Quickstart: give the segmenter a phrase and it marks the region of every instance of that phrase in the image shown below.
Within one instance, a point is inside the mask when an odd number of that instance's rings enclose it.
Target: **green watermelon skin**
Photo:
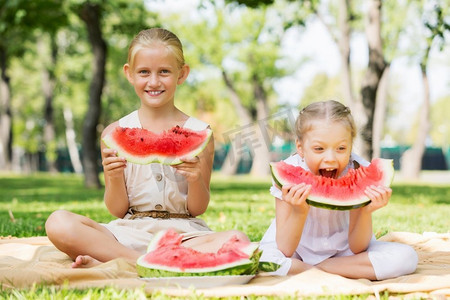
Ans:
[[[216,270],[216,271],[203,272],[199,270],[194,272],[192,271],[188,272],[178,271],[174,271],[166,270],[162,269],[162,266],[158,266],[158,268],[153,268],[147,267],[142,264],[137,264],[136,266],[138,275],[141,277],[180,277],[203,276],[216,276],[247,275],[256,274],[249,271],[252,270],[254,265],[252,261],[250,261],[246,264],[243,264],[228,268]]]
[[[262,253],[258,248],[258,244],[249,242],[245,242],[231,239],[222,246],[217,253],[203,253],[181,245],[182,236],[173,230],[165,230],[157,233],[149,244],[147,253],[143,255],[137,260],[136,267],[139,277],[175,277],[198,276],[250,275],[258,273],[259,268],[259,259]]]
[[[102,140],[107,147],[116,150],[118,156],[123,157],[130,162],[143,165],[153,163],[159,163],[169,165],[176,165],[182,163],[180,157],[194,157],[202,152],[207,145],[212,135],[212,130],[208,128],[201,131],[196,131],[176,126],[171,129],[158,134],[142,128],[129,128],[117,127],[102,138]]]
[[[347,210],[356,209],[367,205],[372,201],[368,200],[366,201],[358,204],[346,205],[342,205],[334,203],[334,204],[323,203],[318,201],[310,200],[312,199],[307,199],[306,202],[312,206],[331,210]]]
[[[303,182],[307,184],[311,184],[312,188],[306,203],[316,207],[334,210],[347,210],[359,208],[370,204],[370,199],[363,193],[367,186],[372,185],[390,187],[394,176],[393,160],[377,158],[372,160],[371,164],[367,167],[361,166],[357,169],[350,169],[346,175],[337,179],[329,178],[315,175],[299,166],[293,166],[282,162],[271,163],[271,173],[275,183],[281,187],[285,184],[298,184]]]

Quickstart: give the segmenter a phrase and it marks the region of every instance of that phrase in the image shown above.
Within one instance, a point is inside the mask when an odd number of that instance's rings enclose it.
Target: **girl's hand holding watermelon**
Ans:
[[[112,149],[106,148],[102,149],[103,154],[103,158],[102,162],[104,173],[104,175],[110,177],[110,178],[114,177],[118,177],[122,178],[123,176],[123,171],[126,166],[126,160],[123,158],[117,156],[117,151]]]
[[[198,181],[201,177],[201,167],[200,160],[198,156],[194,156],[196,157],[186,157],[180,158],[182,162],[181,164],[172,166],[176,169],[176,172],[184,176],[188,182],[194,182]]]
[[[293,206],[294,211],[299,210],[302,212],[308,212],[309,206],[306,201],[307,198],[311,189],[311,185],[308,185],[304,183],[299,183],[301,184],[295,185],[287,184],[282,187],[282,199]]]
[[[361,209],[365,211],[371,213],[378,209],[383,207],[387,205],[392,193],[392,189],[388,187],[380,186],[373,186],[373,185],[366,188],[365,193],[371,200],[371,202],[366,206]]]

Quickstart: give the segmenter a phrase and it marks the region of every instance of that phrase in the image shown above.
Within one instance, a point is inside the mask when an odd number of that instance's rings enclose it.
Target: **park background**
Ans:
[[[294,152],[293,122],[300,108],[314,101],[336,99],[348,105],[356,118],[360,134],[354,146],[356,152],[369,160],[373,157],[393,158],[395,167],[403,178],[420,179],[421,170],[435,170],[448,171],[450,163],[449,136],[450,87],[449,6],[448,1],[318,1],[263,0],[259,1],[153,0],[141,1],[17,0],[0,2],[0,58],[1,62],[0,117],[0,170],[13,173],[52,172],[74,172],[84,175],[85,187],[101,187],[100,174],[99,136],[105,126],[138,107],[139,101],[122,72],[130,40],[141,29],[157,26],[166,28],[176,33],[183,42],[186,59],[192,70],[187,82],[180,87],[176,97],[176,104],[184,111],[210,123],[215,133],[216,151],[214,170],[226,175],[248,173],[256,177],[269,175],[269,162],[282,159]]]

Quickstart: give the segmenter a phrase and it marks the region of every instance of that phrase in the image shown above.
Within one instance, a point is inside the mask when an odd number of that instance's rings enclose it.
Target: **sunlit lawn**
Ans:
[[[72,174],[60,174],[52,175],[44,173],[26,176],[7,175],[0,175],[0,236],[12,236],[23,237],[41,235],[45,235],[44,224],[46,219],[51,212],[57,209],[65,209],[80,213],[100,222],[107,222],[113,218],[103,205],[103,190],[91,190],[83,188],[83,178]],[[273,197],[269,194],[270,178],[260,179],[255,179],[248,176],[224,177],[214,173],[211,186],[211,201],[208,210],[202,217],[213,230],[239,229],[246,232],[254,242],[259,240],[275,215]],[[374,216],[374,231],[379,236],[392,231],[407,231],[421,233],[425,231],[448,232],[450,228],[448,218],[450,214],[450,184],[418,184],[396,183],[393,187],[394,193],[388,206],[376,212]]]
[[[45,235],[44,223],[49,214],[56,209],[65,209],[85,215],[100,222],[107,222],[113,219],[103,205],[103,190],[88,190],[83,187],[83,178],[72,174],[58,174],[54,175],[43,173],[33,175],[25,176],[0,174],[0,236],[9,236],[24,237]],[[245,232],[254,241],[259,241],[275,215],[273,196],[269,195],[270,178],[257,179],[246,176],[239,176],[227,178],[214,173],[211,188],[211,202],[208,210],[202,217],[213,230],[237,229]],[[450,228],[449,218],[450,214],[450,184],[421,184],[395,183],[393,187],[394,192],[389,205],[374,214],[374,231],[377,237],[393,231],[405,231],[421,233],[426,231],[443,232],[449,232]],[[44,289],[44,293],[53,293]]]

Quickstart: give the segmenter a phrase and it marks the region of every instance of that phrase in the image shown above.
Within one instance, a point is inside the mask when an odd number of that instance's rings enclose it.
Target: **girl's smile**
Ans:
[[[151,96],[158,96],[164,92],[165,91],[156,91],[148,90],[148,91],[146,90],[147,93]]]

